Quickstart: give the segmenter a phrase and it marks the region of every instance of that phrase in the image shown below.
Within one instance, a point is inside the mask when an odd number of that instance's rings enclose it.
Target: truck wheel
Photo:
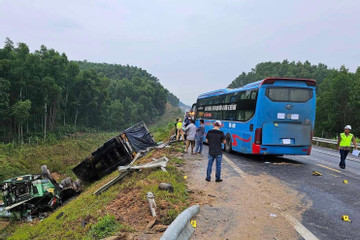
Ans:
[[[75,184],[76,188],[76,191],[82,191],[82,181],[79,179],[77,179],[74,184]]]
[[[61,184],[62,182],[63,189],[67,188],[72,187],[72,179],[69,177],[65,178],[64,180],[62,180]]]
[[[226,139],[225,150],[228,154],[229,153],[232,151],[232,143],[231,138],[229,134],[227,134]]]
[[[42,167],[41,165],[41,169],[42,175],[49,179],[51,179],[52,178],[50,172],[47,167],[47,165],[43,165]]]

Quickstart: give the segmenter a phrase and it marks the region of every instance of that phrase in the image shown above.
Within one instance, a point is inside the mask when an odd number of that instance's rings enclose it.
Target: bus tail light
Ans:
[[[312,146],[309,146],[307,151],[307,155],[310,155],[311,153]]]
[[[255,144],[261,145],[262,143],[262,128],[257,128],[255,131]]]

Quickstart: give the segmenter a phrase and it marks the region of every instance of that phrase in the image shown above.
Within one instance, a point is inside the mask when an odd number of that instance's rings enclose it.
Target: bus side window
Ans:
[[[245,121],[245,110],[243,109],[241,109],[237,111],[238,116],[237,114],[237,120],[240,121]]]
[[[225,101],[226,95],[221,95],[219,96],[218,96],[217,100],[217,104],[223,104]]]
[[[250,99],[252,100],[256,100],[257,96],[257,91],[253,91],[252,90]]]
[[[236,98],[235,97],[235,93],[230,93],[232,94],[227,94],[225,98],[225,102],[226,104],[233,103],[234,103]]]
[[[208,98],[206,106],[207,105],[211,105],[215,104],[216,99],[215,98],[217,97],[211,97],[209,98]]]
[[[237,118],[236,113],[237,115],[237,111],[224,111],[223,119],[226,120],[236,120]]]
[[[223,116],[222,111],[215,111],[217,112],[213,112],[213,119],[218,119],[222,120],[223,118],[222,114]]]

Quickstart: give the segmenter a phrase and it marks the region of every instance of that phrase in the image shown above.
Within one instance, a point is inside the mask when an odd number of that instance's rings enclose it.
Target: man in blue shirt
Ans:
[[[226,142],[224,133],[220,130],[221,125],[221,121],[217,120],[214,124],[214,129],[210,130],[207,134],[206,137],[206,141],[209,145],[208,162],[206,181],[210,182],[211,179],[212,167],[214,160],[216,160],[216,172],[215,174],[216,182],[220,182],[224,181],[220,178],[221,172],[222,152],[223,152],[221,143],[225,144]]]

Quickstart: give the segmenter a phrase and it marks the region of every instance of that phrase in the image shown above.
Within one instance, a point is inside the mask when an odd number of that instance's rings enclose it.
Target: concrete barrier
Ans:
[[[194,228],[191,226],[190,221],[195,215],[199,213],[200,209],[200,205],[194,205],[185,210],[179,215],[178,216],[167,229],[164,233],[160,240],[188,240],[194,232]]]

